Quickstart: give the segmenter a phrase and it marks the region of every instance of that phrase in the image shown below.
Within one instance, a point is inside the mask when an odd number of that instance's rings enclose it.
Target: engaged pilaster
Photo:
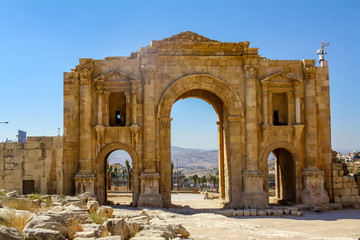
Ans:
[[[305,121],[306,125],[305,127],[306,133],[305,137],[306,155],[306,166],[303,170],[303,181],[302,202],[305,204],[315,204],[328,203],[329,201],[328,193],[324,190],[324,171],[318,168],[317,163],[317,122],[316,89],[316,67],[305,67],[305,79],[304,83],[305,87]]]
[[[243,173],[243,185],[242,204],[246,207],[254,208],[267,206],[268,201],[265,193],[263,190],[263,172],[259,170],[258,145],[258,134],[257,107],[256,84],[256,74],[257,69],[253,66],[245,66],[246,82],[245,100],[246,104],[246,155],[247,153],[246,162],[246,169]]]
[[[79,165],[79,172],[74,176],[76,193],[91,192],[89,193],[94,194],[94,187],[95,175],[92,171],[92,169],[91,128],[90,124],[91,122],[91,81],[94,69],[93,60],[91,59],[80,59],[80,64],[77,68],[80,74],[80,128]]]

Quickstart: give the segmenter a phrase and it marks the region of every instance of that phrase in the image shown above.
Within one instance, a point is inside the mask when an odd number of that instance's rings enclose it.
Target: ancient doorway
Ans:
[[[269,202],[273,204],[291,205],[296,203],[296,187],[295,162],[293,157],[291,153],[287,150],[283,148],[276,148],[270,154],[268,158],[269,199]]]
[[[133,191],[134,187],[133,178],[133,162],[132,158],[129,153],[123,150],[115,150],[106,155],[105,174],[105,189],[106,199],[108,204],[128,205],[132,204],[133,198]]]
[[[180,99],[174,103],[171,112],[171,144],[172,142],[171,153],[172,187],[172,193],[171,198],[173,204],[183,206],[187,205],[194,208],[218,208],[221,198],[219,166],[219,135],[218,131],[219,117],[213,106],[204,100],[193,97],[184,99]]]

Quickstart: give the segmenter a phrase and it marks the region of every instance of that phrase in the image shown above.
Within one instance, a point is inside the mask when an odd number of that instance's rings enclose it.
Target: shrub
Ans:
[[[66,221],[66,226],[68,233],[68,238],[70,239],[74,239],[75,237],[76,232],[83,231],[83,227],[80,225],[84,222],[83,221],[77,218],[71,218]]]
[[[43,195],[37,194],[30,194],[26,196],[28,197],[26,198],[29,198],[31,200],[39,200],[44,203],[49,204],[53,203],[52,202],[52,201],[51,197],[44,197]]]
[[[6,197],[4,196],[6,196],[6,192],[4,191],[0,191],[0,196]]]
[[[34,204],[30,201],[26,199],[16,199],[4,198],[3,201],[3,206],[5,206],[12,209],[20,210],[24,210],[32,212],[34,212],[38,210],[46,210],[49,208],[42,208],[38,205]]]
[[[107,219],[104,215],[100,214],[97,214],[95,211],[94,213],[90,213],[90,216],[93,221],[97,224],[103,224]]]
[[[16,215],[15,211],[11,211],[6,214],[7,215],[2,215],[2,217],[0,219],[0,225],[4,225],[3,226],[15,228],[20,232],[23,230],[26,224],[26,222],[28,218],[28,216],[24,215]]]

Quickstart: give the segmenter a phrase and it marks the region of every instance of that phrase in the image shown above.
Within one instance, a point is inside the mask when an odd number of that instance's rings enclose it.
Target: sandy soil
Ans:
[[[146,210],[151,214],[162,216],[168,223],[181,223],[190,233],[192,238],[198,240],[210,240],[227,239],[231,240],[240,239],[330,239],[353,239],[357,240],[360,236],[360,210],[348,209],[333,211],[328,211],[320,213],[307,212],[301,217],[294,217],[290,216],[278,217],[271,216],[261,217],[227,217],[212,213],[200,213],[207,212],[206,209],[215,209],[221,206],[221,200],[204,200],[202,194],[172,194],[172,202],[177,205],[188,205],[196,211],[196,214],[179,214],[175,213],[171,210]],[[139,209],[122,206],[113,206],[116,208],[115,213],[120,211],[140,211]]]

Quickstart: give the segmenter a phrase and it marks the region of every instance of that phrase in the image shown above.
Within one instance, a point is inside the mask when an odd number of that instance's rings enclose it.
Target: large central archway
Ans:
[[[207,102],[213,106],[219,117],[219,177],[221,197],[231,202],[236,202],[240,203],[240,196],[242,187],[241,182],[241,174],[235,174],[240,172],[242,165],[244,140],[241,134],[243,131],[243,111],[240,99],[229,85],[219,78],[204,74],[197,74],[184,77],[174,82],[171,86],[166,89],[161,98],[159,103],[158,110],[159,130],[160,162],[159,170],[160,174],[160,192],[162,196],[164,207],[171,207],[171,120],[170,115],[173,104],[180,99],[188,98],[192,97],[201,99]],[[237,192],[237,195],[232,194]]]

